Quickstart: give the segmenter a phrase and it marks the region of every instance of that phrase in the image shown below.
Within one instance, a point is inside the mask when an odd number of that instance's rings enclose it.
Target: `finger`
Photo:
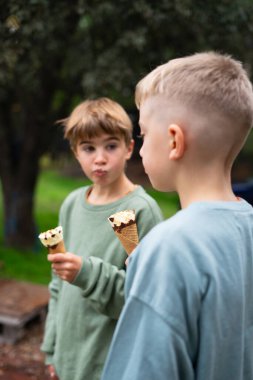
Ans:
[[[60,263],[54,263],[51,265],[52,269],[59,270],[64,269],[64,264]]]
[[[73,263],[66,262],[62,263],[61,261],[61,263],[57,262],[58,263],[53,263],[51,267],[57,271],[61,271],[64,270],[68,271],[72,271],[76,268],[73,265]]]
[[[76,272],[75,271],[68,269],[64,267],[59,267],[61,268],[55,268],[54,270],[57,274],[58,275],[68,275],[74,273],[72,272]]]
[[[49,260],[47,261],[54,262],[62,262],[66,261],[67,258],[65,254],[59,253],[55,253],[53,254],[48,254],[47,259]]]
[[[57,270],[56,269],[55,274],[58,276],[62,279],[66,281],[69,281],[70,282],[76,277],[77,271],[70,270],[66,269],[59,269],[61,270]]]

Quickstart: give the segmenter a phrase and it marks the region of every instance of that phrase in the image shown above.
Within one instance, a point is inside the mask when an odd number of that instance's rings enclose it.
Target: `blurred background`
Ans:
[[[36,237],[40,232],[56,226],[58,222],[58,211],[63,200],[70,191],[87,183],[71,154],[67,143],[63,138],[63,130],[54,122],[68,116],[72,109],[84,99],[107,96],[122,104],[133,120],[136,146],[133,158],[127,168],[128,175],[136,183],[141,183],[157,201],[166,217],[173,215],[180,208],[177,196],[173,194],[159,193],[152,189],[143,171],[138,153],[141,143],[138,139],[138,114],[134,102],[134,86],[146,73],[170,59],[202,51],[214,50],[232,55],[242,61],[253,80],[253,0],[247,0],[95,0],[10,0],[6,1],[0,0],[1,11],[0,20],[0,41],[1,45],[0,64],[0,286],[0,330],[0,380],[20,380],[45,379],[43,359],[39,349],[44,324],[37,325],[18,345],[1,344],[1,337],[10,338],[9,332],[23,333],[24,310],[28,307],[30,317],[34,316],[37,294],[42,294],[50,279],[50,266],[46,259],[46,252]],[[234,165],[232,182],[236,193],[253,203],[253,132]],[[5,322],[11,321],[5,311],[19,315],[20,322],[16,330]],[[25,292],[23,281],[30,284]]]
[[[128,167],[128,174],[135,182],[143,184],[160,205],[166,218],[171,215],[180,207],[176,195],[160,194],[152,189],[143,171],[138,153],[140,142],[136,137],[138,133],[138,115],[134,102],[134,88],[139,79],[156,66],[173,58],[200,51],[213,50],[230,54],[244,63],[251,76],[253,61],[253,0],[161,0],[156,2],[149,0],[74,0],[70,1],[28,0],[1,1],[0,32],[1,49],[0,60],[0,177],[1,181],[0,200],[0,276],[47,284],[50,277],[50,268],[46,260],[45,253],[37,238],[39,232],[57,225],[59,207],[62,201],[71,190],[86,183],[77,165],[71,156],[67,142],[63,140],[62,129],[54,123],[67,116],[76,104],[87,98],[107,96],[121,103],[129,113],[135,126],[136,149],[131,163]],[[249,188],[252,196],[253,139],[251,134],[245,148],[238,158],[233,171],[233,181],[238,192],[245,192],[245,184]]]

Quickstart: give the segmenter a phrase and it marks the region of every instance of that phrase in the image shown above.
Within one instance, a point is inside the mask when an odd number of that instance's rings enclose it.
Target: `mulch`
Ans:
[[[25,335],[21,340],[14,344],[0,343],[0,380],[47,380],[50,378],[45,374],[44,356],[40,350],[44,328],[44,324],[38,320],[35,320],[27,325]]]

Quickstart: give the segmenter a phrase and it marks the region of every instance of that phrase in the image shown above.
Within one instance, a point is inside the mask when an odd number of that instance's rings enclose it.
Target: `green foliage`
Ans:
[[[42,172],[39,181],[37,188],[35,203],[35,217],[37,221],[39,231],[44,231],[49,229],[58,224],[58,214],[61,204],[64,199],[71,191],[88,183],[82,179],[75,179],[62,176],[58,173],[54,171],[48,171]]]
[[[215,49],[232,54],[250,65],[252,61],[251,43],[253,34],[253,4],[251,0],[221,0],[217,2],[210,0],[162,0],[155,2],[150,0],[120,1],[98,1],[80,0],[55,2],[42,0],[19,1],[11,0],[2,8],[0,37],[2,49],[0,60],[0,83],[7,85],[7,89],[19,87],[24,90],[28,89],[30,94],[38,92],[49,81],[54,83],[53,108],[70,102],[60,92],[89,96],[110,95],[122,100],[126,104],[133,105],[133,94],[135,85],[139,78],[153,67],[173,57],[195,52],[201,50]],[[7,91],[1,86],[1,92]]]
[[[8,248],[4,248],[0,247],[0,278],[13,278],[19,280],[27,281],[31,282],[44,284],[48,284],[50,279],[51,271],[49,262],[47,261],[46,254],[45,250],[41,250],[35,253],[20,251],[14,249]]]
[[[159,64],[177,56],[193,53],[197,51],[213,49],[232,54],[251,65],[252,59],[251,43],[252,39],[253,4],[251,0],[236,0],[232,2],[228,0],[222,0],[218,2],[211,0],[163,0],[156,2],[149,0],[136,0],[132,2],[122,0],[117,2],[109,1],[96,1],[90,2],[82,0],[82,17],[85,27],[76,31],[77,42],[82,34],[83,43],[78,45],[85,48],[85,69],[82,74],[82,84],[88,94],[97,95],[102,91],[109,95],[114,94],[125,103],[129,98],[133,99],[134,87],[138,80],[147,72]],[[76,57],[81,52],[76,50]]]

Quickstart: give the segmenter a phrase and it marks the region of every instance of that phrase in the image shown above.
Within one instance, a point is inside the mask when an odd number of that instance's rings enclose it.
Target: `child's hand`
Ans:
[[[47,368],[47,372],[49,376],[50,380],[59,380],[58,376],[57,376],[53,365],[48,365]]]
[[[52,266],[53,272],[63,280],[67,281],[71,283],[74,280],[82,265],[82,258],[72,253],[68,252],[66,253],[65,253],[48,254],[48,261],[52,262]]]

